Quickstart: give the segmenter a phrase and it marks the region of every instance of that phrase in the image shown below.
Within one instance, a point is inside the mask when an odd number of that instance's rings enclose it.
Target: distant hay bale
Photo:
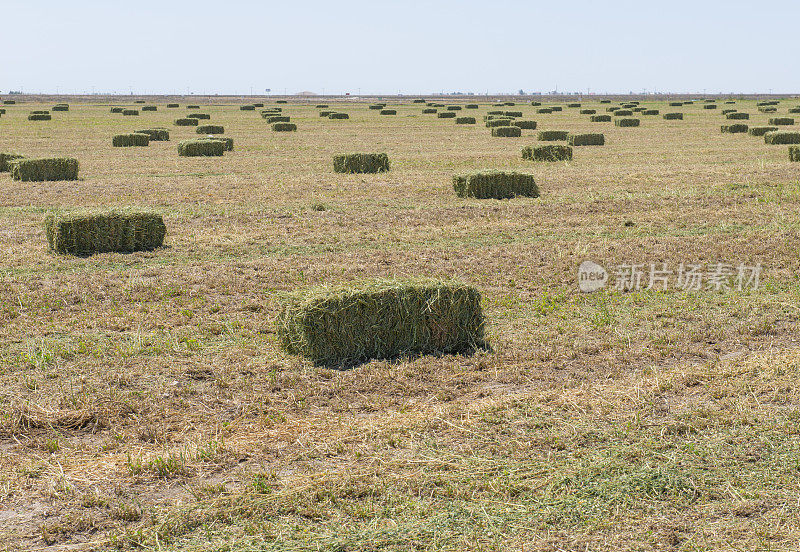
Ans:
[[[225,149],[225,143],[221,140],[194,139],[179,142],[177,148],[179,156],[193,157],[214,156],[223,156]]]
[[[318,109],[325,109],[329,108],[329,105],[327,104],[317,104],[315,107]]]
[[[640,126],[640,119],[636,118],[621,118],[615,120],[615,126],[620,127],[636,127]]]
[[[579,114],[584,115],[592,115],[596,114],[596,110],[594,109],[581,109],[579,112]]]
[[[157,106],[151,105],[147,106],[143,106],[141,109],[142,112],[146,112],[145,111],[149,112],[153,112],[157,111]]]
[[[527,146],[522,149],[522,158],[528,160],[540,162],[546,162],[569,161],[573,159],[573,150],[571,146],[561,145],[545,145],[541,146]]]
[[[457,282],[428,280],[392,280],[388,281],[369,281],[356,286],[335,288],[317,287],[279,296],[279,312],[276,322],[277,336],[282,347],[291,354],[301,355],[317,365],[348,365],[371,359],[386,359],[404,355],[439,354],[470,352],[484,345],[484,318],[481,308],[481,295],[476,289]]]
[[[422,104],[426,103],[426,100],[424,99],[414,99],[412,103],[417,104]]]
[[[581,107],[581,103],[568,103],[567,106],[569,108],[579,108]]]
[[[123,112],[123,108],[121,107],[112,107],[110,110],[111,113],[120,114]]]
[[[519,127],[520,129],[529,130],[535,130],[537,127],[537,121],[529,120],[521,120],[517,121],[513,121],[510,125]]]
[[[536,107],[541,106],[541,102],[536,101],[532,101],[531,100],[530,105]]]
[[[465,107],[465,109],[479,109],[479,105],[477,104],[467,104],[463,107]]]
[[[276,103],[279,104],[286,104],[289,102],[286,100],[277,100]]]
[[[223,126],[219,125],[199,125],[196,129],[196,134],[224,134],[225,131]]]
[[[514,118],[523,116],[523,112],[521,111],[505,111],[503,114],[504,116]]]
[[[375,173],[389,171],[391,167],[387,153],[358,153],[356,154],[346,154],[333,156],[333,168],[335,173]]]
[[[397,113],[398,112],[394,109],[383,109],[378,113],[381,115],[396,115]]]
[[[505,102],[503,102],[502,105],[507,106],[514,106],[516,105],[515,102],[509,101]]]
[[[674,113],[666,113],[663,115],[663,119],[668,120],[683,120],[683,117],[684,119],[683,113],[672,112]]]
[[[147,102],[144,100],[135,100],[134,103],[137,104],[143,104]]]
[[[759,137],[763,136],[767,133],[779,130],[778,127],[770,126],[764,126],[760,127],[749,127],[748,134],[752,136]]]
[[[198,126],[199,120],[195,118],[179,118],[174,121],[174,126]]]
[[[495,127],[491,129],[491,135],[494,137],[521,137],[521,128],[514,126],[501,126],[499,127]]]
[[[725,117],[730,120],[749,120],[750,117],[748,113],[738,112],[734,111],[726,114]]]
[[[772,145],[795,144],[800,144],[800,132],[784,131],[771,131],[773,132],[768,132],[764,135],[765,143]]]
[[[504,111],[500,110],[493,110],[487,112],[487,115],[495,115],[502,116],[504,115]]]
[[[777,112],[777,108],[773,107],[760,107],[759,106],[758,111],[762,113],[775,113]]]
[[[259,102],[251,104],[256,108],[262,108],[264,107],[264,103]]]
[[[163,128],[150,128],[152,129],[137,130],[136,133],[145,134],[149,136],[150,141],[169,141],[170,138],[168,130]]]
[[[726,116],[730,113],[734,113],[738,111],[735,109],[723,109],[721,112],[722,115],[726,115]]]
[[[31,111],[30,114],[41,115],[46,115],[51,113],[47,110],[33,110],[35,111]]]
[[[144,211],[128,210],[120,211],[116,210],[104,211],[81,211],[70,213],[57,212],[48,214],[45,219],[45,230],[50,250],[58,253],[84,256],[96,253],[147,251],[162,246],[166,231],[166,227],[160,214]]]
[[[507,118],[497,118],[495,119],[490,119],[485,121],[485,126],[488,128],[492,128],[506,126],[510,126],[513,119]]]
[[[423,114],[436,114],[438,110],[434,108],[424,108],[422,111]]]
[[[749,128],[747,124],[733,124],[731,125],[721,125],[721,133],[747,133]]]
[[[594,115],[590,117],[590,122],[610,122],[612,119],[611,115],[606,115],[602,114],[604,115]]]
[[[728,100],[730,101],[726,101],[723,103],[728,104],[735,104],[736,102],[732,100]]]
[[[559,112],[563,111],[563,108],[560,106],[552,106],[550,109],[554,112]]]
[[[3,103],[5,105],[12,105],[16,104],[16,101],[14,100],[4,100]]]
[[[52,119],[52,117],[50,114],[36,113],[32,113],[27,117],[29,121],[48,121]]]
[[[271,124],[272,131],[281,132],[289,132],[297,130],[297,126],[295,123],[287,122],[277,122]]]
[[[224,146],[224,151],[233,151],[234,143],[233,138],[217,136],[207,137],[198,138],[198,140],[203,140],[210,141],[212,140],[222,142]]]
[[[122,134],[113,136],[112,141],[112,147],[135,147],[148,146],[150,139],[147,134],[139,133],[129,133],[127,134]]]
[[[657,109],[646,109],[641,112],[643,116],[656,116],[660,114],[660,111]]]
[[[458,111],[462,110],[462,107],[457,105],[451,105],[446,107],[446,110],[451,111]]]
[[[69,105],[67,104],[56,104],[58,105],[54,105],[51,109],[51,111],[56,112],[68,112],[69,110]]]
[[[647,109],[643,107],[636,107],[631,110],[635,113],[641,113],[645,111]]]
[[[69,181],[78,179],[79,162],[73,158],[38,158],[32,159],[20,158],[9,161],[11,176],[13,180],[22,181]]]
[[[476,124],[476,120],[475,117],[470,117],[464,116],[466,117],[460,117],[456,118],[456,124],[467,124],[469,125]]]
[[[605,143],[604,135],[600,133],[586,133],[584,134],[570,134],[569,139],[569,144],[572,146],[603,146]]]
[[[332,113],[327,117],[330,119],[337,120],[341,120],[350,119],[349,114],[345,113],[337,112],[333,113]]]
[[[10,171],[10,162],[19,159],[23,159],[24,157],[23,155],[15,153],[0,153],[0,172],[6,172]]]
[[[328,110],[323,110],[318,113],[319,117],[327,117],[332,113],[334,113],[334,111]]]
[[[187,109],[200,109],[200,106],[198,105],[187,105]]]
[[[550,114],[554,111],[553,110],[552,108],[538,108],[536,111],[537,113],[542,114]]]
[[[774,118],[769,118],[768,124],[774,126],[791,126],[795,124],[795,119],[787,117],[778,117]]]
[[[556,141],[567,140],[569,135],[569,131],[553,130],[546,130],[538,132],[537,139],[540,141]]]
[[[598,102],[602,104],[607,104],[611,103],[611,100],[607,99],[602,99]]]
[[[456,113],[451,111],[444,111],[446,112],[442,112],[438,113],[437,117],[440,118],[444,119],[449,118],[454,118],[456,117]]]
[[[613,113],[621,109],[621,108],[617,106],[614,106],[606,108],[606,112]]]
[[[790,146],[789,149],[789,160],[792,162],[800,162],[800,147],[796,146]]]
[[[381,110],[385,108],[386,104],[373,104],[368,107],[368,109],[373,110]]]
[[[779,101],[775,100],[766,100],[768,101],[763,101],[757,102],[757,106],[761,107],[762,106],[775,106],[779,105]]]
[[[634,114],[631,110],[623,109],[621,109],[616,111],[612,114],[616,117],[628,117]]]
[[[254,105],[243,105],[239,107],[240,111],[255,111],[256,106]]]
[[[187,118],[192,118],[200,120],[209,120],[210,118],[210,114],[202,113],[193,113],[188,115],[187,114]]]
[[[139,115],[139,111],[135,109],[123,109],[122,114],[124,116],[137,116]]]
[[[454,175],[453,180],[453,187],[458,197],[470,197],[478,199],[510,199],[516,197],[539,197],[539,189],[532,175],[515,172],[489,170],[460,175]]]
[[[788,113],[793,114],[800,114],[800,106],[792,108],[791,107],[788,111]]]
[[[168,108],[179,108],[179,104],[177,103],[170,103],[165,106]]]

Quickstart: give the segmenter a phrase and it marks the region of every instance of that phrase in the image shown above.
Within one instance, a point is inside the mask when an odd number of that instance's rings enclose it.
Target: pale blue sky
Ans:
[[[418,94],[453,91],[483,93],[547,91],[639,92],[643,90],[683,92],[800,92],[800,0],[776,0],[758,3],[735,0],[605,1],[442,0],[435,2],[382,0],[298,1],[196,0],[192,1],[0,0],[0,52],[0,91],[21,90],[27,92],[212,93],[231,94],[295,92]]]

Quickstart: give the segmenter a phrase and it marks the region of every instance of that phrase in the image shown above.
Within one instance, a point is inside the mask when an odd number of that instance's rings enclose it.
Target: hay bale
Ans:
[[[508,172],[491,170],[453,176],[453,187],[458,197],[472,197],[478,199],[510,199],[518,196],[529,197],[539,197],[539,190],[532,175],[514,172]]]
[[[721,112],[722,115],[726,115],[726,116],[730,113],[734,113],[738,111],[735,109],[723,109]]]
[[[550,114],[554,111],[553,110],[552,108],[538,108],[536,111],[537,113],[542,114]]]
[[[199,120],[194,118],[179,118],[174,121],[174,126],[199,126]]]
[[[151,129],[137,130],[136,133],[145,134],[149,136],[150,141],[169,141],[170,138],[168,130],[163,128],[153,128]]]
[[[215,136],[211,137],[206,137],[198,138],[198,140],[213,141],[211,140],[222,142],[224,146],[224,151],[233,151],[233,147],[234,143],[232,138],[226,137]]]
[[[187,105],[187,109],[200,109],[200,106],[198,105]]]
[[[485,126],[488,128],[493,128],[497,127],[510,126],[513,121],[509,118],[498,118],[494,119],[490,119],[485,121]]]
[[[329,108],[329,105],[327,104],[317,104],[315,107],[318,109],[325,109]]]
[[[193,157],[200,156],[222,156],[225,150],[225,146],[223,140],[194,139],[179,142],[177,148],[179,156]]]
[[[30,114],[41,115],[49,115],[50,113],[49,111],[45,110],[33,110],[35,111],[31,111]]]
[[[668,120],[683,120],[684,116],[683,117],[683,113],[679,113],[676,112],[672,113],[666,113],[663,115],[663,119]]]
[[[636,127],[640,126],[640,119],[636,118],[621,118],[615,120],[615,126],[620,127]]]
[[[554,112],[559,112],[563,111],[563,108],[560,106],[552,106],[550,109]]]
[[[790,146],[789,149],[789,160],[792,162],[800,162],[800,147],[796,146]]]
[[[540,141],[556,141],[567,140],[569,135],[569,131],[551,130],[544,131],[539,131],[537,138]]]
[[[286,104],[289,102],[286,100],[277,100],[276,103],[279,104]]]
[[[277,122],[271,124],[272,131],[279,132],[289,132],[297,130],[297,126],[295,123],[285,122]]]
[[[595,115],[590,117],[590,122],[610,122],[612,119],[611,115]]]
[[[239,107],[240,111],[255,111],[256,106],[254,105],[243,105]]]
[[[499,126],[491,129],[491,135],[494,137],[521,137],[521,128],[514,126]]]
[[[487,115],[494,115],[503,116],[504,112],[503,110],[493,110],[487,112]]]
[[[641,112],[643,116],[656,116],[660,114],[660,111],[656,109],[646,109]]]
[[[615,111],[614,110],[613,115],[616,117],[629,117],[633,115],[633,111],[625,109],[620,109]]]
[[[341,173],[375,173],[389,171],[390,165],[388,157],[386,153],[359,153],[355,154],[346,154],[333,156],[333,166],[334,172]]]
[[[34,159],[20,158],[9,161],[11,176],[13,180],[24,181],[66,181],[77,180],[78,176],[79,164],[77,160],[73,158],[38,158]]]
[[[523,116],[523,112],[521,111],[505,111],[503,114],[504,116],[514,118]]]
[[[16,101],[14,100],[4,100],[3,103],[5,105],[12,105],[16,104]]]
[[[466,116],[464,117],[460,117],[456,118],[456,124],[467,124],[469,125],[476,124],[476,120],[475,117],[470,117]]]
[[[515,102],[509,101],[505,102],[504,101],[502,105],[507,106],[514,106],[516,105]]]
[[[224,134],[225,131],[223,126],[219,125],[199,125],[196,129],[196,134]]]
[[[581,109],[579,112],[579,114],[584,115],[592,115],[596,114],[596,110],[594,109]]]
[[[449,118],[454,118],[456,117],[456,113],[451,111],[444,111],[446,112],[442,112],[438,113],[437,117],[440,118],[444,119]]]
[[[426,103],[426,101],[425,99],[421,99],[417,98],[419,99],[414,99],[412,103],[417,104],[422,104]]]
[[[750,127],[748,131],[748,135],[759,137],[764,136],[767,132],[771,132],[779,130],[778,127],[766,126],[760,127]]]
[[[800,144],[800,132],[782,131],[771,131],[773,132],[768,132],[764,135],[765,143],[772,145],[795,144]]]
[[[535,130],[537,127],[537,122],[532,120],[522,120],[518,121],[513,121],[510,125],[519,127],[520,129],[531,130]]]
[[[747,124],[734,124],[732,125],[721,125],[721,133],[747,133],[749,128]]]
[[[133,147],[148,146],[150,140],[149,135],[141,133],[129,133],[127,134],[122,134],[113,136],[112,141],[112,147]]]
[[[137,116],[139,115],[139,111],[135,109],[123,109],[122,114],[124,116]]]
[[[606,112],[611,113],[613,113],[621,109],[621,108],[617,106],[614,106],[606,108]]]
[[[799,114],[800,112],[800,106],[792,108],[791,107],[788,111],[788,113],[793,114]]]
[[[209,120],[210,118],[210,114],[202,113],[193,113],[188,115],[187,114],[187,118],[192,118],[200,120]]]
[[[179,108],[179,104],[177,103],[170,103],[165,106],[168,108]]]
[[[609,99],[601,99],[599,102],[599,103],[604,104],[610,104],[611,102],[611,100]]]
[[[288,353],[301,355],[318,365],[347,365],[371,359],[395,358],[402,355],[443,354],[469,352],[484,345],[484,318],[480,303],[480,294],[476,289],[457,282],[415,279],[409,280],[369,281],[352,287],[317,287],[279,296],[279,312],[276,322],[277,333],[280,344]]]
[[[141,109],[142,112],[146,112],[145,111],[149,112],[153,112],[157,111],[157,106],[151,105],[147,106],[143,106]]]
[[[569,144],[572,146],[603,146],[605,142],[604,134],[598,133],[586,133],[584,134],[571,134],[569,137]]]
[[[68,112],[69,110],[69,105],[67,104],[56,104],[58,105],[54,105],[51,109],[51,111],[56,112]]]
[[[69,213],[56,212],[48,214],[45,219],[45,230],[50,250],[61,254],[82,255],[90,255],[94,253],[148,251],[163,245],[166,228],[161,215],[153,212],[130,210],[119,211],[115,210],[107,211],[81,211]]]
[[[345,113],[335,112],[337,113],[331,113],[328,117],[329,119],[338,120],[342,120],[349,119],[349,114]]]
[[[29,121],[48,121],[52,119],[51,115],[49,114],[37,113],[32,113],[27,117]]]
[[[726,114],[725,117],[730,120],[749,120],[750,117],[748,113],[738,112],[734,111]]]
[[[581,107],[581,103],[568,103],[567,106],[569,108],[579,108]]]
[[[564,145],[544,145],[542,146],[528,146],[522,149],[522,158],[528,160],[544,162],[569,161],[573,159],[573,152],[572,147]]]
[[[477,104],[466,104],[465,107],[465,109],[479,109],[479,105]]]
[[[434,108],[426,108],[422,110],[423,115],[424,114],[436,114],[438,110]]]
[[[134,103],[137,104],[143,104],[147,102],[144,100],[135,100]]]
[[[319,117],[327,117],[332,113],[334,113],[334,111],[328,110],[323,110],[319,112]]]
[[[397,113],[398,112],[394,109],[383,109],[378,113],[381,115],[396,115]]]
[[[717,105],[715,104],[707,104],[703,105],[703,108],[707,110],[712,110],[717,109]]]
[[[257,102],[259,103],[253,103],[252,105],[256,108],[262,108],[264,107],[264,103],[263,103]]]
[[[373,110],[381,110],[385,108],[386,104],[373,104],[368,107],[368,109]]]
[[[451,111],[458,111],[462,110],[462,107],[457,105],[451,105],[446,107],[446,110]]]
[[[647,109],[643,107],[637,107],[632,109],[632,111],[635,113],[641,113],[645,111]]]
[[[120,114],[123,112],[123,108],[121,107],[112,107],[110,110],[111,113]]]
[[[775,113],[777,112],[777,108],[773,107],[762,107],[758,108],[758,111],[762,113]]]
[[[769,118],[768,124],[774,126],[791,126],[795,124],[795,119],[787,117],[778,117],[774,118]]]
[[[24,157],[23,155],[14,153],[0,153],[0,172],[6,172],[10,171],[10,162],[19,159],[23,159]]]
[[[536,101],[532,101],[531,100],[530,105],[536,107],[541,106],[541,102]]]
[[[762,106],[775,106],[779,105],[779,101],[775,100],[771,100],[767,101],[763,101],[757,102],[757,106],[761,107]]]

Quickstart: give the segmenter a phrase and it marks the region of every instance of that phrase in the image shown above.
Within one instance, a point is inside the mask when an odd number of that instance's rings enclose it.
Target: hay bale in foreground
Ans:
[[[610,122],[612,119],[611,115],[594,115],[590,117],[590,122]]]
[[[289,132],[297,130],[297,126],[295,123],[287,122],[276,122],[271,125],[272,131],[279,132]]]
[[[800,132],[782,131],[774,131],[772,132],[768,132],[764,135],[765,143],[772,145],[795,144],[800,144]]]
[[[683,120],[684,116],[683,117],[683,113],[679,113],[676,112],[672,113],[666,113],[663,115],[663,119],[666,120]]]
[[[37,158],[33,159],[21,158],[17,158],[8,163],[10,170],[12,179],[20,181],[66,181],[77,180],[78,176],[79,164],[77,160],[73,158]]]
[[[788,111],[788,113],[793,114],[800,114],[800,106],[792,108],[791,107]]]
[[[749,120],[750,117],[748,113],[733,111],[735,112],[730,112],[725,115],[726,119],[733,120]]]
[[[387,153],[357,153],[355,154],[346,154],[333,156],[333,168],[335,173],[375,173],[389,171],[391,167]]]
[[[510,199],[518,196],[531,197],[539,197],[539,190],[532,175],[514,172],[499,171],[492,170],[453,176],[453,186],[458,197],[471,197],[479,199]]]
[[[476,118],[474,117],[464,116],[466,117],[457,117],[455,123],[458,124],[467,124],[469,125],[476,124]]]
[[[30,121],[48,121],[52,119],[51,115],[50,114],[38,113],[32,113],[28,115],[27,119]]]
[[[0,153],[0,172],[6,172],[10,171],[10,162],[19,159],[23,159],[24,157],[23,155],[14,153]]]
[[[787,117],[778,117],[774,118],[769,118],[768,124],[774,126],[791,126],[795,124],[795,119]]]
[[[219,140],[195,139],[193,140],[187,140],[179,142],[177,149],[179,156],[193,157],[212,156],[223,156],[225,149],[224,141]]]
[[[621,118],[615,120],[615,126],[620,127],[636,127],[640,126],[640,119],[636,118]]]
[[[539,131],[537,138],[540,141],[556,141],[567,140],[569,135],[569,131],[551,130],[544,131]]]
[[[224,151],[233,151],[234,142],[232,138],[226,137],[215,136],[211,137],[206,137],[198,138],[197,140],[215,141],[222,142],[224,146]]]
[[[535,130],[537,127],[537,121],[529,120],[522,120],[518,121],[512,121],[511,125],[527,130]]]
[[[199,125],[196,129],[196,134],[224,134],[225,131],[223,126],[219,125]]]
[[[179,118],[174,121],[175,126],[198,126],[200,120],[193,118]]]
[[[170,138],[168,130],[163,128],[153,128],[151,129],[137,130],[136,133],[145,134],[149,136],[150,141],[169,141]]]
[[[800,162],[800,147],[796,146],[790,146],[789,149],[789,160],[792,162]]]
[[[572,146],[603,146],[605,142],[604,134],[600,133],[586,133],[584,134],[571,134],[569,137],[569,144]]]
[[[748,131],[748,135],[759,137],[763,136],[767,133],[779,130],[778,127],[768,126],[764,126],[760,127],[750,127]]]
[[[148,146],[150,140],[149,135],[142,133],[129,133],[112,136],[112,147],[133,147]]]
[[[328,116],[329,119],[336,120],[342,120],[349,119],[349,114],[345,113],[336,112],[334,113],[330,113]]]
[[[514,126],[500,126],[491,129],[491,135],[494,137],[521,137],[521,128]]]
[[[527,160],[547,162],[566,161],[572,160],[573,154],[572,147],[564,145],[545,145],[543,146],[529,146],[522,149],[522,158]]]
[[[56,112],[68,112],[69,110],[69,105],[67,104],[55,104],[51,109],[51,111]]]
[[[50,250],[63,254],[84,255],[107,252],[129,252],[155,249],[163,244],[166,228],[161,215],[152,212],[138,211],[85,211],[70,213],[49,213],[45,219],[45,230]]]
[[[749,128],[747,124],[734,124],[732,125],[721,125],[721,133],[747,133]]]
[[[345,365],[373,359],[391,358],[411,354],[441,354],[467,352],[484,346],[484,319],[480,302],[480,292],[456,281],[413,280],[368,281],[357,286],[332,288],[317,287],[279,296],[279,313],[276,320],[277,334],[281,345],[288,353],[301,355],[318,365]]]

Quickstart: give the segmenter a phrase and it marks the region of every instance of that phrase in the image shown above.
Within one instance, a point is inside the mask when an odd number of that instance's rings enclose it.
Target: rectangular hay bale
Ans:
[[[333,161],[334,172],[341,173],[375,173],[389,171],[391,167],[387,153],[357,153],[355,154],[346,154],[334,156]]]
[[[45,231],[50,249],[58,253],[77,255],[87,255],[106,252],[129,252],[155,249],[163,244],[166,228],[161,215],[153,212],[130,210],[112,211],[80,211],[69,213],[58,212],[48,214],[45,219]]]
[[[79,162],[73,158],[36,158],[32,159],[22,158],[13,160],[9,164],[12,179],[20,181],[69,181],[78,179]]]
[[[545,145],[541,146],[529,146],[522,149],[522,158],[527,160],[547,162],[568,161],[572,160],[573,156],[573,151],[571,146],[561,145]]]
[[[532,175],[517,172],[489,170],[454,176],[452,181],[457,197],[470,197],[478,199],[510,199],[518,196],[529,197],[539,197],[539,189]]]

